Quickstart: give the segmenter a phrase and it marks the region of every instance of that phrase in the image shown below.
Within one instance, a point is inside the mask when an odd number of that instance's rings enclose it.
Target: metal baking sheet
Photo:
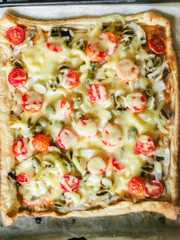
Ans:
[[[20,217],[11,227],[4,227],[1,220],[0,223],[0,240],[40,240],[38,239],[47,240],[62,240],[70,239],[74,237],[84,237],[87,239],[97,239],[101,240],[105,239],[123,239],[123,240],[136,238],[137,239],[145,239],[152,240],[157,239],[161,240],[170,239],[180,239],[180,216],[177,221],[168,220],[159,214],[151,213],[135,213],[133,214],[118,216],[100,217],[84,219],[79,218],[57,219],[49,218],[47,217],[43,218],[40,224],[36,223],[35,218],[30,218]],[[180,3],[165,3],[163,4],[119,4],[83,5],[36,6],[20,7],[8,7],[0,8],[0,18],[4,13],[8,12],[16,15],[42,19],[50,19],[69,18],[87,16],[100,16],[114,13],[127,14],[132,14],[150,10],[152,11],[159,12],[170,19],[171,21],[175,50],[180,64]]]

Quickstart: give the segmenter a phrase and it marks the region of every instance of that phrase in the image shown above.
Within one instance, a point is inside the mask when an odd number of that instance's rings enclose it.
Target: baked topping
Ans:
[[[163,178],[167,177],[170,163],[169,132],[173,119],[170,104],[170,76],[169,63],[165,53],[165,43],[161,37],[147,37],[146,29],[138,23],[126,21],[120,15],[114,15],[109,18],[101,18],[94,27],[81,30],[58,27],[54,27],[48,32],[44,32],[39,27],[24,40],[21,28],[10,29],[9,41],[15,45],[13,52],[13,60],[8,73],[8,80],[10,88],[17,91],[13,96],[13,102],[12,111],[17,119],[11,126],[15,134],[16,139],[12,147],[12,151],[17,160],[14,171],[16,182],[19,186],[18,192],[23,197],[22,205],[34,208],[42,204],[44,209],[51,208],[64,213],[76,208],[85,209],[98,206],[105,207],[114,202],[127,198],[134,201],[151,198],[157,199],[164,194],[162,182]]]
[[[6,36],[7,38],[12,44],[17,45],[21,44],[24,40],[25,39],[25,35],[24,30],[20,27],[10,27],[6,33]]]
[[[11,71],[8,76],[8,80],[11,85],[16,88],[20,88],[24,86],[26,84],[27,80],[27,75],[25,71],[21,69],[15,69]]]

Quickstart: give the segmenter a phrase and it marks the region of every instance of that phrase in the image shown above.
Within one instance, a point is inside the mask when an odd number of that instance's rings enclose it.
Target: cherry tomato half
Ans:
[[[99,36],[100,41],[101,39],[102,44],[104,44],[106,46],[108,54],[111,55],[114,53],[117,47],[117,39],[115,35],[113,33],[109,32],[103,32],[105,33],[101,33]]]
[[[153,52],[157,54],[161,54],[165,52],[166,48],[164,40],[159,37],[154,37],[150,39],[149,42],[149,47]]]
[[[132,178],[131,179],[128,183],[128,191],[133,194],[138,195],[144,194],[143,193],[145,189],[145,183],[144,179],[139,176],[136,176]]]
[[[140,71],[138,66],[134,64],[131,60],[127,59],[122,59],[124,60],[119,61],[116,66],[116,73],[119,79],[126,82],[131,82],[137,79],[139,76]]]
[[[47,44],[46,45],[49,51],[57,53],[61,52],[63,50],[61,45],[59,43],[47,42]]]
[[[95,62],[99,62],[103,60],[107,55],[107,50],[102,48],[102,44],[101,46],[100,41],[94,41],[93,43],[89,43],[87,47],[86,48],[86,53],[87,57],[91,60],[89,61]]]
[[[62,85],[63,87],[68,90],[71,90],[77,87],[79,83],[79,76],[76,72],[72,70],[68,70],[66,74],[65,72],[63,76]]]
[[[132,93],[128,95],[127,94],[126,101],[127,106],[132,112],[137,113],[141,112],[146,106],[147,104],[147,100],[145,96],[141,93],[137,93],[139,92],[135,93]]]
[[[147,156],[145,157],[150,157],[154,155],[155,151],[155,146],[154,142],[150,136],[146,135],[141,135],[136,141],[135,145],[136,153],[140,155]]]
[[[12,148],[12,152],[14,156],[19,157],[19,158],[24,160],[25,159],[29,158],[32,154],[32,150],[29,147],[29,139],[27,138],[23,138],[16,140],[13,145]]]
[[[105,172],[107,166],[105,160],[101,157],[99,156],[95,156],[93,157],[88,161],[87,166],[87,170],[93,175],[99,175],[103,173],[104,172]]]
[[[99,104],[101,104],[105,102],[107,100],[108,96],[107,92],[106,87],[100,84],[95,84],[91,86],[88,91],[88,98],[91,102]]]
[[[50,147],[50,142],[49,138],[42,134],[38,134],[34,136],[32,141],[32,145],[35,151],[42,152],[44,152],[48,151],[49,145]]]
[[[61,99],[63,100],[59,100],[57,103],[57,116],[58,116],[60,120],[64,120],[68,118],[72,115],[73,111],[74,111],[73,106],[71,102],[65,99]]]
[[[62,129],[58,135],[58,140],[57,138],[59,146],[64,149],[72,149],[76,144],[78,140],[77,136],[76,135],[71,129],[65,128],[63,129]]]
[[[22,106],[23,110],[30,113],[34,113],[39,112],[42,106],[43,102],[42,96],[38,93],[33,91],[30,91],[26,93],[22,96]]]
[[[8,76],[8,80],[11,85],[16,88],[20,88],[24,86],[26,84],[27,80],[27,74],[24,70],[20,69],[15,69],[11,71]]]
[[[17,180],[20,184],[24,185],[22,184],[27,184],[29,182],[27,177],[25,173],[23,172],[17,175]]]
[[[60,180],[60,185],[62,189],[66,192],[73,192],[77,191],[77,190],[79,186],[79,179],[76,177],[72,175],[67,174],[63,176]]]
[[[163,191],[163,186],[161,182],[157,180],[151,180],[153,181],[148,181],[150,182],[146,183],[145,187],[145,191],[148,197],[155,199],[160,197],[162,195]]]
[[[10,42],[15,45],[19,45],[20,44],[24,41],[25,37],[25,33],[23,29],[21,27],[17,27],[18,26],[14,27],[10,27],[7,31],[6,34],[6,36],[9,41]]]
[[[118,126],[115,124],[114,124],[109,123],[105,125],[102,131],[102,135],[101,139],[102,143],[109,147],[114,147],[118,145],[122,138],[122,134]]]

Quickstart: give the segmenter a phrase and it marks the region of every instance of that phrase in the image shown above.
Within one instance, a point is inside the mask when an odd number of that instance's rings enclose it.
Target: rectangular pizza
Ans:
[[[89,217],[125,214],[136,212],[148,211],[160,213],[171,219],[176,219],[178,214],[177,202],[178,198],[178,150],[179,112],[177,63],[173,47],[169,20],[158,14],[151,12],[146,12],[135,15],[123,16],[118,14],[97,18],[85,18],[69,20],[60,20],[44,21],[30,20],[8,14],[4,15],[0,21],[0,64],[1,68],[0,83],[1,193],[1,212],[4,224],[8,226],[20,216]]]

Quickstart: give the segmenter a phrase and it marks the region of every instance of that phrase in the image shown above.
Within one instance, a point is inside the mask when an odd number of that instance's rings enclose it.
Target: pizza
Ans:
[[[97,18],[88,18],[69,20],[35,21],[7,14],[3,16],[0,22],[0,37],[1,71],[0,80],[1,162],[1,212],[4,224],[8,226],[20,216],[86,217],[126,214],[134,212],[150,211],[160,213],[171,219],[176,219],[178,214],[177,200],[178,196],[178,188],[177,181],[179,114],[177,66],[176,57],[173,49],[169,20],[160,15],[152,12],[146,12],[135,15],[123,16],[118,14]]]

